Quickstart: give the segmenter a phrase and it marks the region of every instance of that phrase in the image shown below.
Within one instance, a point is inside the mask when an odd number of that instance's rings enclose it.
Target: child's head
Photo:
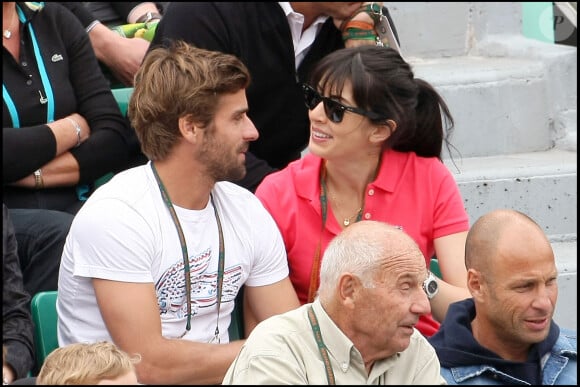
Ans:
[[[45,360],[37,377],[36,384],[55,385],[110,384],[138,384],[134,364],[140,360],[139,356],[132,358],[126,353],[119,349],[115,344],[108,342],[100,342],[96,343],[77,343],[58,348],[49,354]]]

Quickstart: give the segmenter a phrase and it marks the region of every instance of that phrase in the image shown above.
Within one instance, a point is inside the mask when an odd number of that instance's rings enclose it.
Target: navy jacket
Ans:
[[[482,346],[474,339],[471,329],[471,323],[476,313],[472,298],[450,304],[444,321],[441,325],[438,332],[428,339],[435,349],[441,363],[441,372],[448,384],[488,385],[525,384],[568,385],[577,384],[577,341],[576,332],[566,329],[560,329],[556,323],[552,321],[548,336],[544,341],[533,346],[526,362],[515,362],[502,359],[498,355]]]

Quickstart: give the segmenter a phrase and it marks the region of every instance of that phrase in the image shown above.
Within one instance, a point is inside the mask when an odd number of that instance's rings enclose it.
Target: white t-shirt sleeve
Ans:
[[[157,239],[149,224],[139,213],[122,201],[117,199],[106,198],[101,200],[88,201],[75,218],[71,233],[72,253],[74,257],[74,267],[73,274],[78,276],[126,282],[153,282],[152,273],[153,252],[158,250]]]

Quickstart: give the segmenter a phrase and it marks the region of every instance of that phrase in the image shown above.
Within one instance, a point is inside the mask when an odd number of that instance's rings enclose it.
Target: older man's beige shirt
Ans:
[[[238,356],[226,373],[223,384],[328,384],[325,367],[311,328],[307,314],[309,303],[295,310],[265,320],[256,327],[242,348]],[[440,364],[433,348],[417,330],[413,333],[407,349],[389,358],[375,362],[369,376],[366,371],[361,355],[352,343],[327,315],[317,299],[312,305],[316,314],[324,343],[328,349],[336,384],[368,384],[372,385],[403,384],[446,384],[440,373]]]

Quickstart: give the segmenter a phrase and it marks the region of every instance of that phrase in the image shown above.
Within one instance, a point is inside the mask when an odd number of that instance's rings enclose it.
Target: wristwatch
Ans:
[[[428,271],[428,275],[426,279],[424,281],[422,286],[429,300],[431,300],[438,292],[438,284],[435,276],[432,272]]]
[[[136,23],[148,23],[152,20],[157,19],[157,20],[161,19],[162,15],[158,13],[149,11],[139,17],[136,21]]]
[[[34,171],[35,185],[35,189],[42,189],[44,186],[41,169],[39,168],[38,170]]]

